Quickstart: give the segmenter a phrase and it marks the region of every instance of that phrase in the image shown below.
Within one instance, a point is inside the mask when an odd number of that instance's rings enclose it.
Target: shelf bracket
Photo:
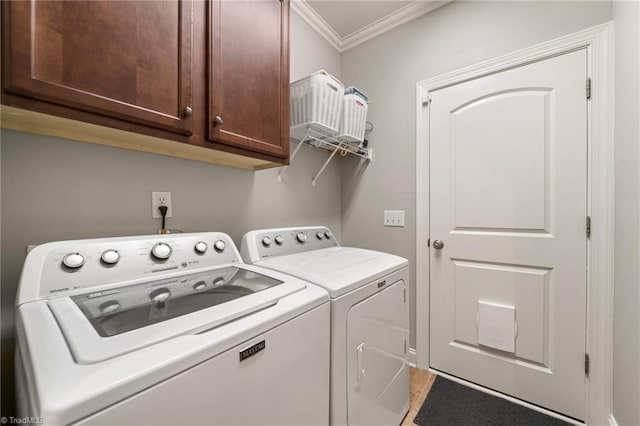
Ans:
[[[305,134],[304,138],[299,141],[298,142],[296,147],[292,153],[289,158],[289,162],[291,165],[291,163],[299,151],[303,144],[303,141],[307,139],[308,138],[311,131],[311,129],[308,129]],[[288,169],[289,165],[288,165],[281,167],[277,176],[278,183],[279,182],[283,182],[283,176],[284,172]],[[292,139],[290,140],[294,140],[296,139]]]
[[[324,171],[335,155],[340,149],[341,151],[342,144],[340,143],[333,151],[326,161],[313,179],[312,182],[312,186],[314,187],[316,186],[316,182],[317,180]]]

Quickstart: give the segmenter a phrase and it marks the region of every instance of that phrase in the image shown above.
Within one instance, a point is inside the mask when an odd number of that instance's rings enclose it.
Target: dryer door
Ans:
[[[409,377],[406,355],[408,335],[408,319],[405,292],[406,284],[404,280],[400,280],[353,306],[347,315],[347,350],[348,424],[353,425],[376,424],[400,424],[408,409]]]

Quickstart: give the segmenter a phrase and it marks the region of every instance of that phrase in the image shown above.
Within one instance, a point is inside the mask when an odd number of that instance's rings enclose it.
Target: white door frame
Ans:
[[[614,153],[613,148],[614,78],[613,37],[613,23],[609,22],[497,58],[439,76],[418,82],[416,86],[416,208],[416,352],[418,368],[429,369],[429,249],[427,245],[429,234],[429,112],[430,92],[468,80],[584,48],[588,51],[587,73],[592,83],[591,97],[588,103],[588,214],[591,218],[591,236],[588,241],[587,306],[587,352],[590,358],[590,371],[587,380],[585,420],[587,424],[615,424],[611,415],[613,287]]]

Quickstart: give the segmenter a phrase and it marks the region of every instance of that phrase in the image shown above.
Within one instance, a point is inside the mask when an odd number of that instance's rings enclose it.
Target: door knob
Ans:
[[[433,243],[433,248],[436,249],[440,250],[441,249],[444,247],[444,242],[440,240],[435,240]]]
[[[191,107],[187,106],[183,108],[183,116],[186,117],[190,117],[193,115],[193,111]]]
[[[223,123],[223,121],[221,117],[220,116],[216,116],[214,119],[215,126],[216,125],[222,125]]]

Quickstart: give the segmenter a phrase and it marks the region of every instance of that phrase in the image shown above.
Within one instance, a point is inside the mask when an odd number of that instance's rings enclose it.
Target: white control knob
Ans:
[[[102,304],[99,308],[101,313],[104,314],[109,314],[114,312],[120,309],[121,306],[119,302],[112,300],[113,301],[108,301]]]
[[[104,263],[109,265],[113,265],[119,262],[120,258],[118,251],[111,249],[109,249],[104,251],[101,255],[101,259]]]
[[[328,230],[324,232],[325,237],[328,239],[330,239],[332,237],[332,233]]]
[[[206,288],[206,284],[204,281],[200,281],[193,285],[193,289],[196,291],[200,291]]]
[[[221,240],[219,240],[214,243],[214,247],[216,251],[221,252],[225,250],[226,246],[225,242]]]
[[[316,236],[318,240],[322,240],[324,236],[324,233],[320,231],[316,233]]]
[[[84,255],[80,253],[69,253],[64,257],[62,262],[64,266],[68,268],[75,269],[79,268],[84,265],[86,259]]]
[[[305,233],[301,232],[300,232],[296,235],[296,239],[301,243],[307,242],[306,241],[307,239],[307,235]]]
[[[262,239],[262,242],[263,246],[268,247],[272,244],[272,240],[271,238],[267,236]]]
[[[208,247],[208,246],[205,242],[201,241],[200,241],[195,244],[194,249],[198,254],[203,254],[207,251]]]
[[[172,247],[165,243],[157,243],[152,247],[151,252],[152,256],[157,259],[162,260],[168,259],[171,256],[172,252]]]
[[[155,291],[150,294],[150,298],[152,302],[158,305],[163,305],[166,300],[171,296],[171,292],[166,288],[162,288]]]
[[[284,239],[281,235],[277,235],[275,238],[275,240],[276,244],[281,245],[284,243]]]

